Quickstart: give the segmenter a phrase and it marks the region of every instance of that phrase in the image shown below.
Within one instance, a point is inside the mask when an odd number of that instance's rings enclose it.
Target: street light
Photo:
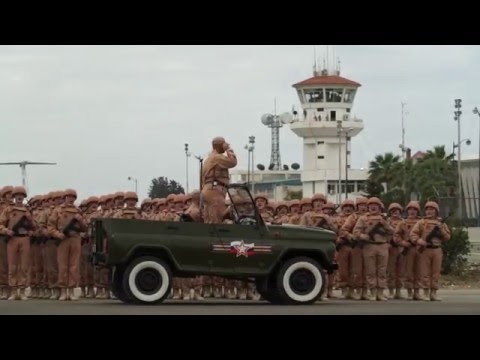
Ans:
[[[135,185],[135,193],[137,193],[137,183],[138,185],[137,179],[129,176],[128,179],[130,181],[134,181]]]
[[[249,143],[243,148],[248,151],[248,163],[247,178],[247,182],[250,186],[250,175],[251,173],[252,181],[252,193],[254,193],[254,153],[255,145],[254,147],[255,141],[255,136],[249,136]]]
[[[345,199],[349,198],[348,197],[348,142],[350,139],[348,135],[350,132],[354,130],[353,128],[349,128],[343,131],[345,131],[345,137],[346,141],[345,148],[346,146],[345,157],[345,162],[346,160],[345,169]]]
[[[338,162],[339,160],[338,172],[339,172],[338,176],[338,180],[337,203],[340,204],[341,202],[341,139],[342,125],[342,121],[338,119],[337,124],[338,143],[339,151],[339,155]]]
[[[454,119],[458,124],[458,140],[457,144],[458,148],[457,167],[458,175],[458,212],[459,218],[461,221],[463,217],[462,212],[462,195],[461,172],[461,125],[460,121],[462,112],[460,110],[462,106],[461,104],[462,100],[460,99],[455,99],[455,107],[456,111],[454,113]]]
[[[479,129],[479,172],[478,191],[478,198],[477,217],[478,217],[477,222],[478,220],[478,226],[480,226],[480,126]],[[473,113],[478,115],[480,119],[480,113],[477,107],[476,106],[473,110]]]
[[[185,147],[186,163],[186,189],[187,195],[189,192],[189,179],[188,164],[188,160],[191,155],[191,154],[189,151],[189,144],[187,143],[185,143]]]

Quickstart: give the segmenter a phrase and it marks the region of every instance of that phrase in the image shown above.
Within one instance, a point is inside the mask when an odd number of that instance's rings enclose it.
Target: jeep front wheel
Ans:
[[[154,304],[159,303],[165,300],[170,292],[172,281],[171,271],[169,265],[162,260],[154,257],[140,257],[132,261],[125,270],[123,277],[123,288],[128,297],[138,304]]]
[[[280,268],[276,279],[279,298],[283,304],[309,304],[314,303],[321,294],[324,289],[325,279],[325,275],[319,263],[312,258],[304,257],[296,257],[285,262]]]

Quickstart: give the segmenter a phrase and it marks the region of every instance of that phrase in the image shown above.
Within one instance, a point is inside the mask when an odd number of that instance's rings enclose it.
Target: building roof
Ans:
[[[361,84],[351,80],[335,75],[323,75],[319,76],[315,76],[308,79],[302,81],[293,85],[293,87],[307,86],[316,85],[347,85],[356,87],[360,87]]]
[[[426,152],[418,151],[412,156],[412,159],[416,160],[417,159],[423,159],[426,155],[427,153]]]

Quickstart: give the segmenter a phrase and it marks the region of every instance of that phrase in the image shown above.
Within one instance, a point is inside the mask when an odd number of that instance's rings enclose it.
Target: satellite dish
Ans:
[[[272,124],[274,121],[274,116],[271,114],[264,114],[263,116],[262,114],[261,121],[262,123],[267,126]]]
[[[289,166],[287,165],[283,165],[283,169],[286,171],[290,170],[289,169]]]
[[[265,170],[265,166],[262,164],[257,164],[257,169],[261,170],[259,171],[264,171]]]
[[[269,170],[273,170],[275,166],[273,163],[271,163],[268,168]]]
[[[298,170],[300,167],[301,166],[297,163],[293,163],[292,165],[291,163],[291,168],[295,170]]]
[[[282,114],[281,114],[279,118],[282,124],[288,124],[293,122],[293,115],[287,112]]]

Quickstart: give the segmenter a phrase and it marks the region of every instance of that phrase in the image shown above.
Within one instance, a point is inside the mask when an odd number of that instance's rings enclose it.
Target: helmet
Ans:
[[[184,203],[185,201],[185,195],[183,194],[176,194],[174,199],[174,203]]]
[[[383,204],[380,199],[376,197],[373,197],[369,199],[368,198],[367,205],[375,204],[379,206],[381,208],[383,208]]]
[[[166,203],[173,202],[175,201],[176,197],[176,195],[174,194],[169,194],[166,198]]]
[[[256,201],[258,199],[264,199],[267,203],[268,205],[268,198],[266,194],[264,193],[260,193],[256,195],[254,199]]]
[[[1,189],[0,196],[4,196],[8,193],[13,191],[13,187],[11,186],[6,186]]]
[[[54,200],[60,198],[64,197],[63,196],[63,192],[61,191],[56,191],[52,192],[52,197],[50,197]]]
[[[125,194],[122,192],[117,192],[112,195],[113,196],[112,198],[113,200],[120,199],[118,198],[124,199]]]
[[[300,206],[301,202],[300,204],[300,200],[296,199],[289,201],[288,206],[289,210],[290,210],[292,206]]]
[[[158,203],[157,207],[158,206],[165,205],[167,204],[167,202],[166,198],[158,198],[160,199],[156,199]]]
[[[335,204],[329,201],[323,206],[322,210],[323,209],[328,209],[335,210]]]
[[[420,211],[420,206],[418,202],[416,201],[410,201],[406,207],[407,211],[409,208],[413,208],[416,209],[419,213]]]
[[[321,193],[319,193],[315,194],[311,199],[313,204],[314,201],[321,200],[324,202],[326,202],[327,201],[325,195]]]
[[[87,206],[93,203],[100,203],[100,199],[99,198],[95,196],[92,196],[85,200],[85,205],[87,205]]]
[[[194,198],[195,200],[199,200],[200,196],[200,191],[196,190],[192,192],[191,191],[190,196],[192,197],[192,201]]]
[[[138,197],[136,193],[134,192],[128,191],[130,192],[125,192],[123,197],[125,201],[126,200],[133,200],[138,201]]]
[[[364,204],[362,205],[367,205],[368,201],[368,199],[364,197],[360,197],[356,199],[356,206],[360,205]]]
[[[391,203],[388,208],[388,212],[390,212],[395,209],[396,209],[400,211],[404,210],[403,209],[401,205],[397,203]]]
[[[347,199],[342,202],[341,207],[342,208],[346,206],[350,206],[355,207],[355,205],[354,201],[350,199]]]
[[[226,138],[220,137],[215,137],[212,141],[212,146],[220,145],[226,142],[225,139]]]
[[[26,198],[27,194],[25,188],[22,186],[17,186],[12,189],[12,196],[14,196],[18,194],[21,194],[25,196]]]
[[[149,198],[147,198],[143,200],[141,204],[141,208],[142,207],[146,205],[150,205],[154,202]]]
[[[184,196],[184,202],[191,201],[193,197],[192,198],[192,194],[187,194],[185,195]]]
[[[433,201],[429,201],[425,204],[424,209],[427,209],[428,207],[433,208],[436,210],[437,214],[439,213],[439,207],[437,203]]]
[[[77,194],[75,190],[71,189],[68,189],[63,192],[63,196],[62,197],[70,196],[74,196],[76,200],[77,197]]]
[[[311,198],[303,198],[300,202],[300,206],[307,205],[311,205],[312,203],[312,202]]]

